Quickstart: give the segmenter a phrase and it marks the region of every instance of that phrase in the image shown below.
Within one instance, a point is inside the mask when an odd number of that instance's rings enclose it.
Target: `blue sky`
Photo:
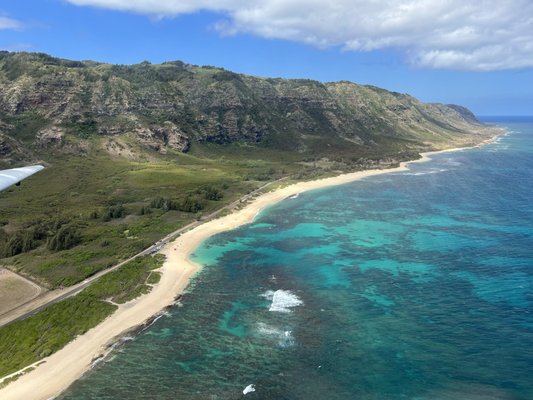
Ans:
[[[129,64],[147,60],[154,63],[170,60],[181,60],[191,64],[220,66],[233,71],[261,76],[316,79],[322,81],[348,80],[411,94],[424,101],[463,104],[479,115],[533,115],[533,7],[528,1],[507,0],[504,5],[492,0],[479,0],[470,4],[465,0],[378,0],[371,2],[360,0],[339,0],[333,4],[315,0],[166,0],[0,0],[0,48],[13,51],[38,51],[69,59],[89,59],[106,62]]]

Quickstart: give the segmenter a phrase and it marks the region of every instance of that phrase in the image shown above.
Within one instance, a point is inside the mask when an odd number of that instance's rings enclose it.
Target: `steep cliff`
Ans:
[[[68,61],[37,53],[18,53],[0,52],[0,150],[4,157],[22,150],[50,148],[67,152],[88,150],[83,142],[97,138],[116,138],[124,148],[133,144],[162,153],[170,151],[186,152],[198,145],[210,143],[225,145],[236,143],[296,152],[305,157],[325,157],[338,154],[394,154],[475,142],[480,139],[473,137],[484,129],[471,112],[460,106],[422,103],[411,96],[347,82],[324,83],[308,80],[269,79],[236,74],[219,68],[191,66],[178,61],[154,65],[147,62],[131,66],[106,64],[89,61]],[[106,146],[107,151],[113,153],[113,146]]]

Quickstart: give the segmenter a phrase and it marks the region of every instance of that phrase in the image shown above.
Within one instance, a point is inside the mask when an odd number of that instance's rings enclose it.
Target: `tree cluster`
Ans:
[[[221,190],[213,186],[207,186],[202,189],[203,195],[203,197],[207,200],[219,201],[223,198],[223,194]]]
[[[196,196],[189,195],[179,202],[168,198],[161,197],[157,197],[152,200],[150,204],[150,208],[160,209],[164,211],[175,210],[191,213],[195,213],[203,209],[204,205],[202,201]],[[146,213],[146,208],[143,212]]]
[[[118,204],[109,207],[105,210],[102,216],[102,221],[106,222],[110,221],[112,219],[116,219],[124,217],[126,215],[126,211],[123,205],[122,204]]]
[[[40,220],[29,226],[23,228],[16,232],[9,234],[0,228],[0,258],[10,257],[28,252],[36,248],[45,243],[47,248],[52,251],[57,251],[69,249],[80,243],[81,239],[81,235],[76,225],[64,217],[58,216],[47,220]]]
[[[47,243],[47,247],[49,250],[56,251],[66,250],[71,248],[77,245],[81,240],[81,235],[77,228],[72,225],[65,225],[60,228],[54,235],[48,238]]]

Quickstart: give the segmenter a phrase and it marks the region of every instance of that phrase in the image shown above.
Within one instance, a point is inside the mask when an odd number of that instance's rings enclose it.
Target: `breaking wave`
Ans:
[[[434,169],[430,170],[417,172],[405,172],[404,175],[418,176],[423,175],[435,174],[449,171],[448,169]]]
[[[291,308],[303,305],[303,301],[297,296],[290,291],[281,289],[274,291],[269,291],[265,292],[262,296],[272,301],[270,306],[269,311],[288,313],[292,311]]]
[[[257,326],[256,330],[259,335],[268,337],[277,340],[279,347],[289,347],[294,345],[295,343],[294,337],[292,335],[292,331],[288,330],[283,330],[261,322],[256,325]]]

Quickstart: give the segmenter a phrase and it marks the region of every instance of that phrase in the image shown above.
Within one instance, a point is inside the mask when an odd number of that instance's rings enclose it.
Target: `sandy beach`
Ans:
[[[162,276],[160,281],[150,293],[119,307],[117,311],[99,325],[77,338],[59,351],[43,360],[36,368],[0,390],[0,399],[7,400],[33,399],[37,400],[53,398],[63,391],[89,369],[92,361],[106,352],[107,347],[125,332],[141,324],[175,302],[175,297],[185,290],[192,276],[200,270],[201,266],[190,261],[189,256],[203,241],[215,234],[252,222],[259,212],[266,207],[299,193],[315,189],[344,184],[371,176],[408,170],[408,164],[429,161],[433,154],[465,149],[459,148],[427,153],[423,153],[421,159],[401,163],[398,168],[369,170],[345,174],[334,177],[293,184],[261,195],[239,210],[229,215],[209,221],[183,234],[174,241],[166,245],[161,252],[166,255],[166,260],[161,269]]]

